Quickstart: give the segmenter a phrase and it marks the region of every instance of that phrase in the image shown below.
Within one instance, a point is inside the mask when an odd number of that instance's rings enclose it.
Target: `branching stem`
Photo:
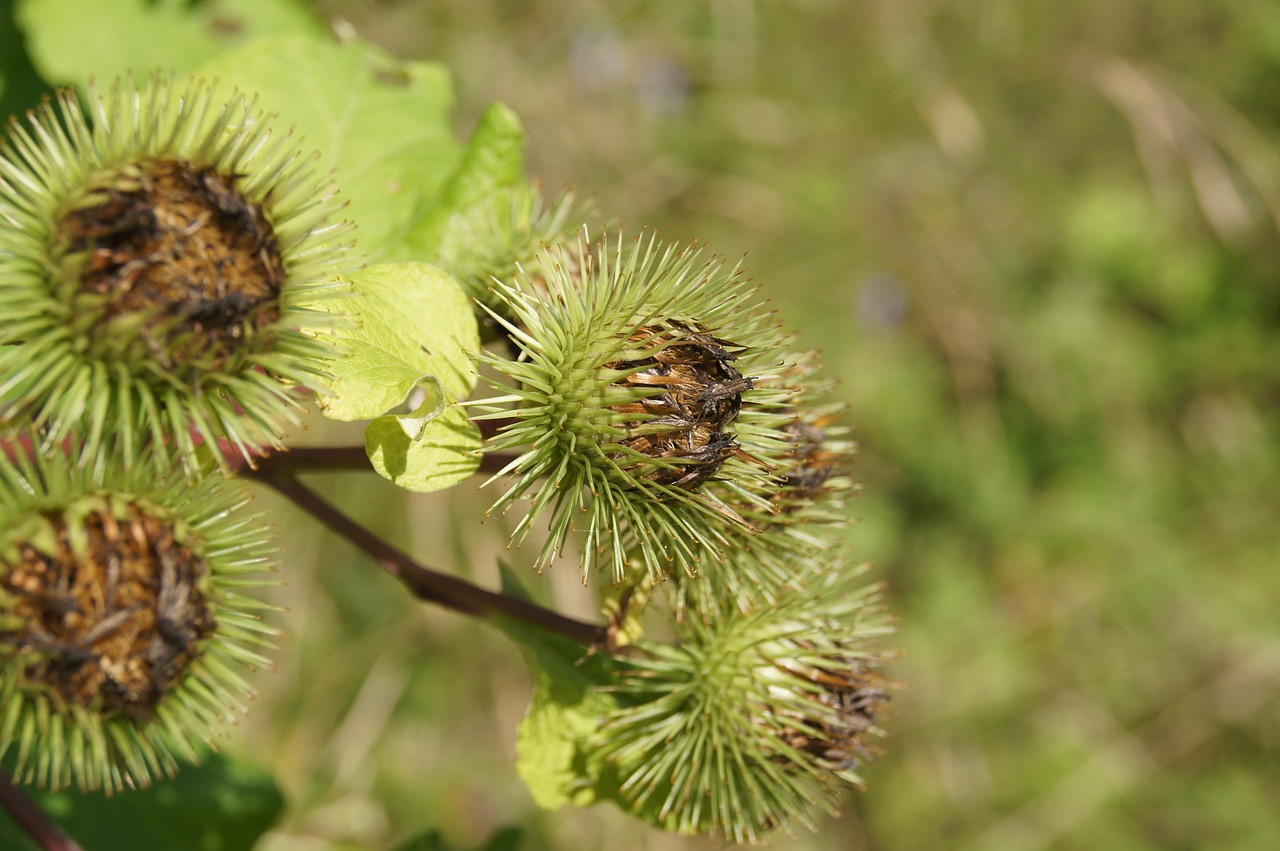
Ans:
[[[573,619],[532,603],[481,588],[457,577],[431,570],[421,565],[374,533],[356,522],[290,475],[267,469],[265,464],[258,471],[244,471],[246,478],[266,484],[306,511],[327,528],[343,537],[376,560],[382,568],[405,584],[415,596],[465,614],[484,619],[499,617],[517,620],[588,646],[603,648],[607,647],[607,631],[605,627]]]

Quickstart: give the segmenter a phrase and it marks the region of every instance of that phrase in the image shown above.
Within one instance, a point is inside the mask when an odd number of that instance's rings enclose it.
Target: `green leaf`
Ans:
[[[379,417],[405,402],[411,391],[435,383],[445,396],[455,401],[465,398],[473,388],[476,376],[469,354],[479,349],[478,327],[469,301],[453,279],[442,270],[422,263],[391,263],[366,268],[352,277],[352,293],[336,296],[332,309],[355,314],[355,323],[334,332],[348,353],[331,367],[334,378],[330,393],[320,399],[326,415],[341,420],[366,420]]]
[[[109,15],[93,0],[26,0],[20,13],[31,35],[38,65],[50,79],[82,83],[91,75],[107,82],[128,69],[144,72],[159,67],[212,79],[229,95],[234,88],[254,96],[259,109],[278,116],[282,132],[293,127],[303,151],[320,151],[320,172],[331,170],[348,206],[348,216],[358,224],[357,249],[371,261],[433,259],[454,213],[482,204],[522,179],[524,135],[517,117],[504,106],[494,105],[483,115],[469,144],[461,145],[448,119],[453,97],[448,72],[439,65],[399,60],[366,43],[334,44],[308,15],[286,0],[222,0],[194,5],[168,0],[150,5],[143,0],[113,0]],[[78,26],[87,19],[109,22],[109,32]]]
[[[462,155],[462,147],[455,138],[447,115],[453,99],[448,74],[440,65],[400,61],[371,46],[357,42],[339,45],[298,36],[262,40],[205,64],[198,72],[225,85],[256,94],[261,108],[278,115],[284,127],[293,126],[302,137],[304,150],[320,150],[322,167],[333,169],[351,218],[358,224],[357,247],[372,260],[427,259],[427,253],[410,256],[395,250],[415,223],[437,206],[443,186]]]
[[[249,851],[279,817],[284,807],[284,799],[271,776],[252,763],[220,754],[209,754],[200,766],[185,767],[175,779],[158,782],[144,790],[127,792],[108,797],[100,793],[81,794],[73,791],[55,793],[27,788],[27,793],[87,851],[116,851],[120,849],[179,851]],[[0,815],[0,848],[22,851],[38,851],[38,847],[4,815]]]
[[[435,257],[441,245],[464,220],[461,214],[474,216],[481,212],[497,211],[497,204],[510,204],[507,190],[523,180],[523,150],[526,137],[516,114],[502,104],[492,104],[482,116],[457,165],[442,188],[438,205],[426,211],[405,235],[404,242],[395,249],[397,254],[409,257]]]
[[[461,161],[446,187],[444,199],[447,206],[459,209],[490,199],[502,190],[521,182],[523,175],[523,153],[525,138],[522,126],[516,114],[503,104],[496,103],[491,105],[482,116],[467,145]]]
[[[592,756],[597,752],[600,721],[610,712],[618,708],[618,701],[606,688],[613,682],[613,662],[607,655],[590,653],[582,646],[516,621],[502,620],[496,623],[519,646],[534,677],[533,702],[519,726],[517,744],[519,753],[516,768],[538,805],[553,810],[568,804],[586,806],[601,800],[618,800],[617,783],[606,766]],[[503,593],[526,597],[509,569],[502,564]]]
[[[158,67],[182,74],[259,36],[301,32],[323,37],[324,27],[304,4],[295,0],[213,0],[197,3],[180,0],[19,0],[15,17],[27,36],[27,45],[34,64],[45,79],[53,83],[83,85],[91,76],[106,83],[130,71],[144,74]]]
[[[34,107],[43,95],[48,94],[48,87],[34,69],[24,40],[16,25],[14,17],[16,11],[11,2],[0,3],[0,122],[6,122],[11,115],[20,115],[24,110]],[[7,132],[0,129],[0,138]]]
[[[371,46],[357,42],[344,46],[298,37],[263,40],[206,64],[199,73],[257,95],[261,107],[280,116],[283,125],[297,127],[306,149],[319,149],[323,165],[333,169],[350,217],[358,224],[357,247],[373,261],[434,259],[456,213],[491,201],[522,179],[524,136],[518,117],[498,103],[486,110],[466,147],[458,143],[448,117],[453,97],[447,72],[438,65],[398,60]]]
[[[439,394],[439,401],[430,399],[412,414],[400,416],[384,416],[373,421],[366,429],[366,451],[375,470],[402,488],[417,492],[430,492],[445,489],[461,482],[475,472],[481,459],[479,451],[483,441],[477,427],[459,406],[442,406],[443,394]]]
[[[422,401],[415,410],[407,414],[391,415],[374,420],[375,424],[386,419],[411,440],[418,440],[426,427],[442,413],[448,404],[443,388],[436,376],[428,376],[418,382],[417,390],[421,395]]]

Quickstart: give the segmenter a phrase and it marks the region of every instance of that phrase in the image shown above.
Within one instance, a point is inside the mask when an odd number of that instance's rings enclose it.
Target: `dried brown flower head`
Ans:
[[[856,772],[876,758],[881,751],[867,739],[876,732],[877,713],[890,699],[891,682],[860,659],[853,657],[838,657],[832,665],[802,671],[783,665],[783,670],[816,687],[815,698],[831,711],[825,714],[811,713],[807,719],[789,709],[778,716],[796,722],[795,726],[784,726],[779,734],[789,747],[807,754],[833,772]]]
[[[260,618],[271,606],[250,596],[258,574],[274,561],[269,527],[237,512],[248,496],[244,487],[215,474],[193,479],[147,452],[126,465],[118,452],[92,458],[78,448],[48,457],[20,448],[25,441],[16,441],[0,454],[0,757],[10,756],[14,778],[57,789],[73,783],[83,789],[143,786],[156,776],[175,773],[178,757],[198,761],[200,744],[210,742],[253,692],[238,669],[270,665],[259,650],[271,647],[275,633]]]
[[[605,369],[628,370],[615,386],[640,390],[646,394],[637,401],[612,405],[613,411],[632,418],[618,424],[630,435],[618,442],[626,448],[659,462],[661,466],[648,465],[641,477],[665,485],[694,489],[714,476],[726,460],[740,449],[730,427],[741,410],[743,393],[754,386],[733,364],[741,346],[714,336],[704,328],[672,319],[660,326],[641,326],[628,339],[640,352],[639,358],[606,364]],[[633,464],[629,469],[639,471],[642,466]]]
[[[7,655],[23,664],[23,688],[41,684],[67,703],[107,713],[121,711],[138,718],[150,717],[158,701],[181,679],[217,626],[203,589],[209,572],[205,559],[175,539],[172,527],[132,502],[113,512],[99,506],[79,520],[80,546],[72,547],[72,530],[61,515],[48,516],[47,543],[22,545],[19,561],[0,574],[0,590],[13,598],[9,611],[13,628],[0,630],[0,642]]]
[[[261,334],[280,318],[280,290],[286,273],[277,238],[260,205],[250,201],[236,188],[236,176],[223,176],[213,169],[168,157],[129,164],[86,203],[71,210],[61,220],[58,240],[63,263],[79,265],[77,277],[83,291],[102,297],[100,325],[124,320],[149,355],[161,357],[169,366],[206,355],[210,367],[220,366],[238,340]]]

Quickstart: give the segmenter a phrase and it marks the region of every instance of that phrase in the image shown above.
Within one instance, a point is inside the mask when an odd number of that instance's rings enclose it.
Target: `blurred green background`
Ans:
[[[895,699],[884,755],[840,820],[776,846],[801,849],[975,849],[1280,849],[1280,37],[1280,6],[1269,0],[1079,0],[1075,3],[917,0],[687,0],[535,4],[481,0],[315,2],[319,17],[406,57],[438,59],[454,71],[463,134],[490,100],[506,101],[527,123],[530,169],[552,192],[570,184],[631,230],[648,224],[746,259],[786,322],[823,351],[861,446],[851,540],[889,584],[906,654],[891,672],[908,685]],[[512,770],[516,724],[529,698],[529,679],[515,650],[493,631],[414,603],[344,545],[263,494],[289,548],[282,600],[289,637],[276,674],[259,678],[264,696],[227,746],[274,769],[291,803],[287,818],[262,846],[269,851],[385,848],[431,827],[461,848],[480,846],[501,826],[522,825],[524,848],[627,851],[712,847],[652,831],[608,808],[540,813]],[[477,525],[491,493],[402,498],[373,477],[318,478],[344,506],[424,559],[493,584],[503,548],[500,519]],[[535,581],[559,606],[590,615],[590,606],[569,564]],[[300,442],[357,441],[359,433],[315,420]],[[2,42],[10,81],[18,53]]]

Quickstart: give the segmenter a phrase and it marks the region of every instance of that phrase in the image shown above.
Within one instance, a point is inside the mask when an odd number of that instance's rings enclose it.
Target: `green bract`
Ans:
[[[146,786],[156,776],[174,774],[178,757],[191,762],[243,708],[252,691],[240,672],[270,664],[260,651],[276,634],[259,619],[270,606],[243,593],[274,560],[275,553],[260,518],[236,513],[247,499],[246,489],[215,474],[194,482],[145,453],[127,467],[116,454],[77,465],[70,454],[32,460],[30,439],[14,440],[0,454],[0,757],[13,752],[14,777],[57,789],[72,784],[85,789]]]
[[[193,449],[192,431],[209,441],[224,436],[248,457],[261,445],[280,446],[283,426],[297,419],[296,386],[322,387],[330,349],[323,339],[299,330],[333,318],[312,308],[318,292],[337,287],[348,224],[333,221],[337,206],[332,188],[311,175],[310,160],[300,156],[287,136],[275,135],[242,96],[215,102],[201,80],[178,87],[154,77],[139,89],[119,82],[104,95],[90,88],[86,115],[71,92],[31,113],[27,126],[13,122],[0,156],[0,343],[0,412],[6,420],[30,419],[53,442],[80,428],[91,451],[109,431],[120,435],[122,453],[131,458],[145,435],[158,444],[169,434],[189,458]]]

